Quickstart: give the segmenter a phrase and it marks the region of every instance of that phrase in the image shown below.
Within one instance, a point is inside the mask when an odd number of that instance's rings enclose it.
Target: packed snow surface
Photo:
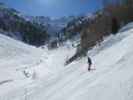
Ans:
[[[65,61],[75,53],[75,48],[71,47],[71,44],[63,46],[53,50],[47,50],[47,48],[37,48],[30,46],[26,45],[22,43],[2,35],[0,35],[0,69],[1,67],[0,74],[0,100],[132,100],[133,96],[133,66],[132,68],[133,60],[133,24],[130,23],[119,31],[118,35],[113,35],[106,37],[100,45],[96,45],[92,50],[88,51],[88,55],[92,58],[93,63],[92,67],[92,71],[88,72],[87,69],[87,58],[85,57],[77,60],[66,66],[64,65]]]

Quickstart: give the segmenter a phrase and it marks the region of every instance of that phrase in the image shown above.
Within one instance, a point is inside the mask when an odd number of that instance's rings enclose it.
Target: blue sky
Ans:
[[[14,8],[23,13],[28,15],[41,16],[49,16],[53,18],[56,18],[66,16],[77,15],[84,14],[88,14],[95,11],[97,9],[101,8],[101,5],[100,0],[0,0],[0,2],[2,2],[9,6]]]

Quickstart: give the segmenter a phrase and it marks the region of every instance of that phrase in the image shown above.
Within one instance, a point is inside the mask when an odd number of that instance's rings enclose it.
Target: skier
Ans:
[[[90,57],[88,57],[88,71],[92,70],[91,69],[92,61]]]

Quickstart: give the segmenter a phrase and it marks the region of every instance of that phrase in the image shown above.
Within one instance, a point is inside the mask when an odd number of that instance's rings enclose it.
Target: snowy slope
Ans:
[[[3,90],[1,91],[0,92],[0,97],[1,97],[1,95],[10,91],[13,90],[18,87],[22,86],[31,82],[32,75],[34,70],[35,73],[36,71],[36,69],[41,69],[46,70],[47,73],[43,73],[46,74],[48,74],[48,69],[45,67],[47,66],[40,66],[40,63],[44,60],[41,58],[45,58],[42,56],[46,55],[42,50],[28,45],[22,43],[16,40],[14,40],[8,37],[1,34],[0,35],[0,90]],[[28,77],[25,76],[24,71],[27,72],[28,76]],[[1,99],[0,100],[4,100],[2,99],[0,98]]]
[[[103,43],[103,45],[101,44],[102,47],[97,47],[97,49],[101,50],[94,56],[92,55],[94,65],[93,66],[97,69],[91,72],[87,72],[87,70],[86,57],[81,60],[77,61],[70,65],[64,68],[64,70],[57,75],[55,77],[41,83],[40,82],[40,87],[36,86],[35,91],[28,96],[28,100],[132,100],[133,94],[133,75],[132,71],[133,53],[133,33],[132,35],[133,30],[133,26],[132,25],[132,29],[129,30],[118,34],[115,36],[108,37]],[[96,50],[92,50],[93,51],[89,52],[90,56]],[[110,44],[113,43],[112,45]],[[101,48],[103,49],[98,49]]]
[[[62,47],[55,50],[49,51],[46,49],[43,50],[44,54],[42,54],[41,59],[42,60],[39,65],[35,64],[35,71],[42,76],[41,78],[29,79],[28,83],[24,82],[22,83],[24,84],[14,88],[12,86],[12,90],[4,92],[0,91],[0,100],[132,100],[133,96],[133,75],[132,71],[133,69],[132,65],[133,59],[133,24],[130,24],[125,27],[116,35],[112,35],[108,37],[106,37],[104,41],[98,46],[95,47],[87,53],[90,55],[93,61],[93,70],[90,72],[87,71],[87,59],[85,58],[80,59],[67,66],[62,65],[67,58],[67,57],[74,53],[74,49],[70,47]],[[32,54],[32,57],[34,53],[35,60],[32,59],[31,61],[36,61],[40,60],[39,55],[42,51],[35,48],[32,52],[30,48],[34,48],[25,45],[23,50],[29,51],[30,50],[31,51],[28,55]],[[20,54],[21,52],[23,56],[28,54],[20,49],[21,50],[16,49],[20,52],[15,55],[16,52],[12,54],[12,51],[11,54],[13,57],[13,64],[17,64],[15,60],[19,58],[21,57],[16,55]],[[0,86],[0,90],[7,89],[8,89],[8,85],[4,84],[5,85]],[[6,59],[10,60],[11,58],[0,56],[4,60],[0,62],[7,61],[4,59]],[[20,62],[23,66],[26,63],[21,61],[25,60],[21,58]],[[49,72],[47,77],[42,74],[48,71],[51,71]],[[27,60],[31,59],[31,57],[26,57]],[[41,67],[46,65],[46,68]],[[16,85],[17,85],[21,83],[16,83]],[[5,65],[9,65],[7,64],[5,63]],[[27,62],[31,63],[30,61]],[[22,46],[19,47],[22,48]]]

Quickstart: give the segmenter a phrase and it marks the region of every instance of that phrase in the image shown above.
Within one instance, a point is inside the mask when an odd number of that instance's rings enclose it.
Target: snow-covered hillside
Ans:
[[[45,56],[45,53],[40,49],[38,49],[34,47],[24,44],[16,40],[14,40],[9,37],[5,36],[1,34],[0,35],[0,91],[0,96],[1,98],[1,94],[6,93],[10,91],[19,86],[21,86],[30,82],[31,82],[30,79],[31,78],[33,77],[33,71],[36,71],[37,65],[40,69],[43,66],[39,67],[40,66],[39,65],[43,59],[41,59],[45,57],[43,57],[43,53]],[[48,70],[47,69],[43,67],[43,68],[47,70],[46,72],[48,73]],[[0,98],[0,100],[4,100],[2,99]],[[27,78],[28,76],[29,78]]]
[[[132,100],[133,96],[133,74],[132,70],[133,70],[132,64],[133,60],[133,24],[131,23],[119,31],[118,35],[113,35],[106,37],[104,41],[99,45],[94,47],[92,50],[88,51],[88,55],[92,57],[93,63],[93,70],[90,72],[87,71],[87,58],[83,58],[76,61],[65,67],[64,64],[65,60],[69,57],[75,52],[74,48],[66,46],[61,47],[57,49],[49,51],[45,48],[42,50],[32,47],[10,39],[4,36],[0,35],[0,58],[1,56],[0,65],[1,69],[0,76],[1,83],[0,88],[0,100]],[[28,68],[28,72],[31,74],[31,78],[26,78],[22,75],[22,72],[15,72],[16,69],[23,69],[23,67],[29,65],[35,68]]]

